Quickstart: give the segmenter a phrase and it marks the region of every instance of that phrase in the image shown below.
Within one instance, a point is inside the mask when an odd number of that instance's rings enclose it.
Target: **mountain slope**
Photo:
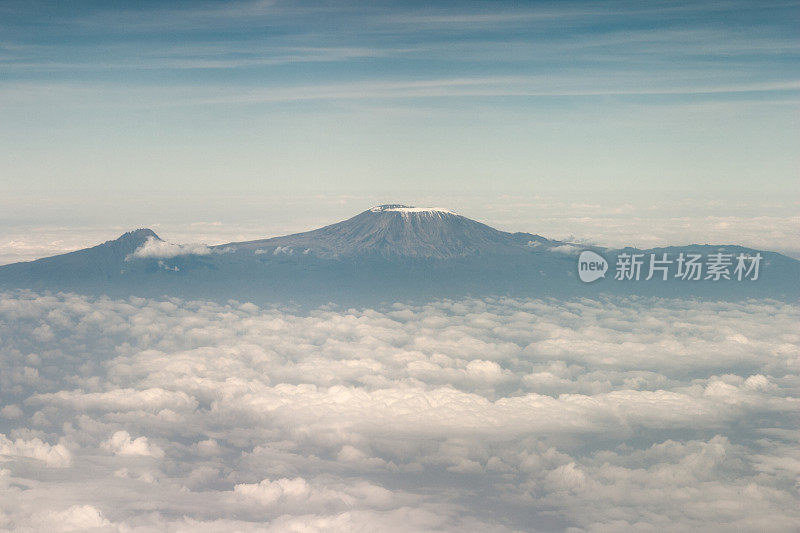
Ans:
[[[15,280],[21,281],[41,279],[55,286],[61,281],[67,283],[73,281],[77,274],[89,279],[110,279],[116,277],[129,256],[151,239],[162,241],[151,229],[138,229],[127,233],[114,240],[111,240],[90,248],[28,262],[17,263],[0,267],[0,282],[7,284]]]
[[[310,253],[326,258],[348,258],[362,256],[393,258],[403,257],[410,258],[447,259],[476,255],[518,253],[530,242],[549,242],[542,237],[531,235],[521,238],[440,208],[417,208],[396,204],[388,204],[374,207],[347,220],[312,231],[282,237],[223,245],[239,250],[256,250],[273,251],[279,247],[287,253]]]
[[[140,229],[92,248],[30,262],[0,266],[0,288],[69,291],[117,296],[174,296],[222,300],[235,299],[264,303],[292,301],[311,304],[334,302],[357,305],[397,301],[417,301],[448,297],[513,295],[518,296],[592,297],[608,294],[630,294],[732,300],[747,298],[773,298],[791,301],[800,300],[800,262],[780,254],[733,246],[696,245],[648,250],[591,248],[608,260],[608,275],[591,283],[579,282],[577,262],[580,247],[530,234],[504,232],[443,209],[426,209],[386,204],[367,210],[350,219],[315,230],[288,236],[209,247],[180,246],[165,242],[150,230]],[[709,256],[715,253],[761,255],[763,261],[758,281],[732,279],[685,281],[671,275],[663,282],[657,276],[648,282],[646,265],[639,280],[615,280],[615,264],[623,254],[664,255],[676,258],[682,253]]]

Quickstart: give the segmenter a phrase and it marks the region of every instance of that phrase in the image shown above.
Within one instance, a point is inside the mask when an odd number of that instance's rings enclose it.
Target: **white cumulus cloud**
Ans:
[[[503,298],[389,305],[374,309],[340,309],[332,306],[306,311],[233,302],[222,304],[174,299],[115,299],[22,292],[0,294],[0,527],[34,531],[60,528],[125,530],[260,531],[312,530],[451,531],[568,530],[791,531],[800,521],[796,482],[800,466],[797,423],[800,336],[795,331],[800,315],[798,306],[769,301],[697,302],[650,298],[565,301]]]
[[[133,439],[128,432],[121,430],[116,432],[107,440],[101,443],[102,448],[117,455],[128,456],[147,456],[156,458],[160,458],[164,457],[164,451],[157,446],[150,443],[147,438],[143,436]]]
[[[141,258],[156,258],[165,259],[185,255],[208,255],[213,252],[206,244],[176,244],[157,239],[151,236],[138,248],[133,253],[128,256],[128,259]]]

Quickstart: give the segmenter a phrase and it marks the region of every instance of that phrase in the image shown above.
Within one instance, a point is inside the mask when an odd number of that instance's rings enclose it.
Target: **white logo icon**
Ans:
[[[587,283],[592,282],[600,278],[604,278],[605,274],[608,269],[608,263],[602,256],[592,251],[587,250],[580,253],[578,264],[578,274],[581,281]]]

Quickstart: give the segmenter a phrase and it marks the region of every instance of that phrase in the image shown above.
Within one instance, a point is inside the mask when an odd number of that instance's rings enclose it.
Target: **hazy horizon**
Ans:
[[[695,244],[733,244],[783,253],[800,259],[800,207],[797,201],[776,195],[745,200],[722,196],[712,199],[662,195],[647,202],[625,195],[575,195],[569,198],[531,194],[463,195],[427,194],[308,196],[227,196],[210,205],[198,197],[160,198],[134,205],[103,204],[103,199],[92,199],[93,209],[84,207],[81,199],[51,201],[47,213],[31,212],[28,205],[8,202],[0,221],[0,264],[37,259],[95,245],[137,228],[149,227],[169,242],[216,244],[278,236],[310,230],[346,219],[375,205],[390,203],[444,207],[504,231],[535,233],[548,238],[609,247],[648,247]]]

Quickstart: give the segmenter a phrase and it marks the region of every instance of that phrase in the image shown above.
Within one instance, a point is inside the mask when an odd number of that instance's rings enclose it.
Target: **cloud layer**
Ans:
[[[383,310],[322,308],[308,313],[231,302],[227,305],[176,300],[112,299],[19,292],[0,296],[0,528],[19,530],[265,530],[502,531],[731,530],[788,531],[800,525],[797,484],[800,460],[796,419],[800,336],[794,332],[800,308],[775,302],[709,303],[634,298],[602,301],[484,300],[445,301],[423,306],[394,305]]]

